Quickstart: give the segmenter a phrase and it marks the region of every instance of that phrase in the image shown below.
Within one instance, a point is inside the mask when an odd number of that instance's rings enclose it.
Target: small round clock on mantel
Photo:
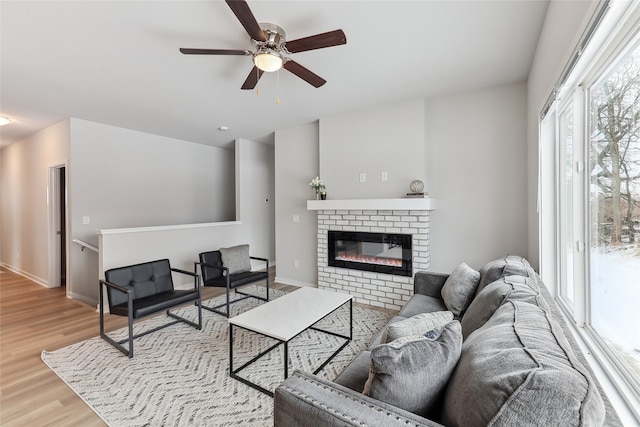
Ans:
[[[412,193],[422,193],[424,189],[424,184],[422,181],[418,180],[415,180],[410,183],[410,189]]]

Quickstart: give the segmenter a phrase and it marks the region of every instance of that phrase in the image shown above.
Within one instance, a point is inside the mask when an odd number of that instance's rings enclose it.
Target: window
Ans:
[[[590,89],[589,112],[589,178],[588,182],[589,212],[589,282],[591,295],[589,325],[607,347],[616,361],[640,390],[640,273],[640,39],[636,39],[626,52],[616,57],[608,71]]]
[[[559,115],[559,179],[560,185],[558,206],[560,211],[558,216],[559,220],[558,228],[561,236],[559,244],[560,259],[559,268],[559,295],[568,308],[573,312],[574,291],[573,287],[574,279],[573,275],[574,267],[574,228],[573,213],[574,209],[573,198],[574,175],[573,130],[573,110],[571,102]]]
[[[540,130],[541,246],[541,273],[554,290],[557,301],[590,347],[590,352],[600,363],[632,414],[640,422],[640,3],[634,2],[596,30],[592,40],[598,40],[579,52],[577,65],[571,69],[541,122]],[[551,174],[550,165],[554,165],[552,181],[543,173]],[[553,252],[552,258],[543,252]]]

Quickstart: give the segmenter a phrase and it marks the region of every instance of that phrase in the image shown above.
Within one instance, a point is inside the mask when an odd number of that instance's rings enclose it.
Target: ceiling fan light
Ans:
[[[254,56],[253,60],[256,67],[263,71],[268,72],[273,72],[279,70],[283,64],[283,60],[279,53],[271,50],[263,50],[257,52]]]

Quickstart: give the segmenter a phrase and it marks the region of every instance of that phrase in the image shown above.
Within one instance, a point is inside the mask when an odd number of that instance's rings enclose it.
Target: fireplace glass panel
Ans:
[[[379,233],[329,231],[328,235],[329,241],[329,265],[339,267],[407,276],[411,276],[411,235]]]

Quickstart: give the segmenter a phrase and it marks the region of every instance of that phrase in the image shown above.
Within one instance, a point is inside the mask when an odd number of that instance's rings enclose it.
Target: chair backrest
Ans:
[[[120,285],[124,285],[133,287],[134,291],[133,299],[145,297],[174,289],[171,273],[170,263],[168,259],[164,259],[128,266],[115,268],[105,271],[105,277],[106,281]],[[111,307],[127,302],[126,296],[120,292],[107,287],[108,293],[109,306]]]
[[[211,279],[217,278],[222,276],[222,269],[212,268],[203,265],[206,264],[220,266],[222,266],[222,260],[220,250],[215,251],[211,251],[200,253],[199,256],[201,267],[202,279],[203,283]]]

